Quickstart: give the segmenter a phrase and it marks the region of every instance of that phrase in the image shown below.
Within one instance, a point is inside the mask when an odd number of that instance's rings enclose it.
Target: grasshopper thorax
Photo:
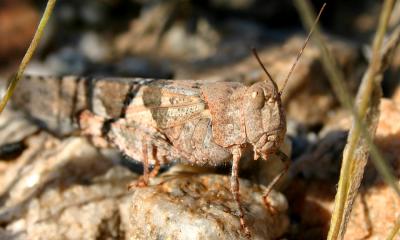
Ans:
[[[267,160],[270,155],[278,151],[284,139],[286,131],[286,120],[281,101],[280,93],[274,81],[264,81],[253,84],[246,91],[244,101],[244,112],[245,122],[247,141],[253,146],[255,157],[262,156],[263,159]]]

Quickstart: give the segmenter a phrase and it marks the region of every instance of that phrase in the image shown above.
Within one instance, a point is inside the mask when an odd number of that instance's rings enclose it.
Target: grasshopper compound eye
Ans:
[[[265,98],[263,90],[260,88],[252,92],[251,97],[252,101],[254,105],[253,106],[254,108],[259,109],[263,108],[265,103]]]

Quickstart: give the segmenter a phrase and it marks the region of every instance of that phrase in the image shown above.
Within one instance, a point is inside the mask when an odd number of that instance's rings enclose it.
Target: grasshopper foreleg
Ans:
[[[238,173],[239,169],[239,162],[242,154],[242,150],[240,146],[239,147],[235,147],[232,152],[233,156],[232,169],[230,182],[231,184],[231,191],[235,202],[236,202],[239,212],[239,217],[241,226],[247,236],[250,236],[250,232],[246,224],[244,217],[244,211],[242,206],[240,202],[240,190]]]
[[[275,210],[268,200],[268,196],[271,192],[274,187],[279,181],[287,172],[288,171],[290,162],[288,156],[280,150],[278,150],[276,154],[277,154],[283,163],[284,164],[284,168],[279,172],[269,184],[267,187],[265,192],[263,196],[263,200],[265,205],[271,212],[275,212]]]

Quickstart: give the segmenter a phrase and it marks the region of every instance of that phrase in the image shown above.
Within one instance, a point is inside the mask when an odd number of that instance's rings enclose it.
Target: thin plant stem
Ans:
[[[33,56],[36,49],[43,35],[44,30],[55,6],[56,0],[48,0],[44,13],[40,21],[34,36],[27,51],[24,56],[19,66],[17,73],[12,77],[5,94],[0,103],[0,114],[1,114],[12,95],[26,68],[28,64]]]

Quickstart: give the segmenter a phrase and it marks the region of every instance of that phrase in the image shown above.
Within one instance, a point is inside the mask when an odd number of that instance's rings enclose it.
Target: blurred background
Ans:
[[[174,63],[183,63],[194,68],[206,65],[226,65],[235,63],[250,55],[249,47],[264,47],[269,44],[283,44],[285,40],[294,34],[303,32],[298,15],[290,0],[270,1],[250,0],[105,0],[67,1],[59,0],[47,30],[35,63],[38,69],[30,68],[39,71],[60,74],[116,74],[160,77],[164,75],[175,75]],[[27,47],[46,2],[42,0],[1,0],[0,5],[0,48],[1,70],[3,74],[13,70]],[[359,46],[369,43],[377,22],[381,1],[366,0],[341,1],[327,1],[327,7],[320,22],[326,32],[336,36],[353,42]],[[400,10],[397,5],[391,26],[395,26],[400,20]],[[324,1],[312,1],[316,9],[320,8]],[[152,71],[146,71],[148,67],[153,67]]]

